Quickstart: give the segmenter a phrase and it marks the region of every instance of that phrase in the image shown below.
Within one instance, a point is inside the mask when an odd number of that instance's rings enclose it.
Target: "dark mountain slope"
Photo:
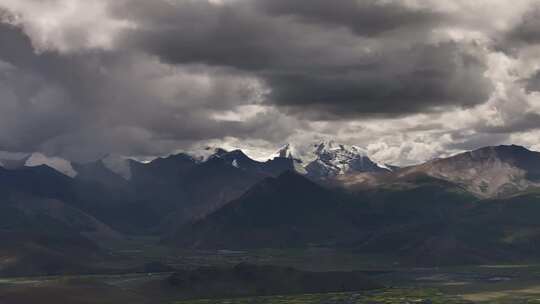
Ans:
[[[14,193],[24,193],[48,198],[73,199],[72,184],[72,179],[49,167],[44,165],[36,167],[25,167],[15,170],[8,170],[0,167],[0,195],[4,196]]]
[[[0,262],[0,275],[37,275],[88,272],[90,268],[86,264],[96,258],[102,257],[102,252],[96,242],[100,241],[121,239],[122,235],[93,217],[58,200],[38,198],[26,195],[13,194],[0,200],[0,241],[2,245],[0,249],[0,254],[3,258]]]
[[[503,252],[502,257],[509,258],[531,257],[540,255],[540,224],[538,220],[538,214],[540,214],[540,197],[536,193],[502,199],[482,201],[476,208],[472,209],[462,218],[456,224],[455,229],[460,232],[459,237],[472,243],[483,244],[490,250],[498,250]]]
[[[154,214],[145,204],[140,203],[126,185],[118,187],[91,179],[81,178],[71,178],[45,165],[34,167],[24,167],[14,170],[0,169],[0,199],[4,200],[28,196],[28,197],[57,200],[94,217],[118,230],[129,232],[137,232],[159,223]]]
[[[383,254],[394,253],[407,263],[430,265],[465,264],[478,264],[535,260],[540,254],[540,224],[537,219],[540,211],[540,198],[534,193],[502,199],[482,200],[472,201],[465,199],[461,201],[450,201],[440,197],[435,204],[441,206],[440,212],[431,212],[427,209],[417,205],[415,209],[422,209],[426,216],[424,220],[417,218],[412,221],[403,222],[396,219],[389,221],[385,229],[380,229],[369,239],[359,243],[355,247],[358,251]],[[384,214],[395,213],[399,208],[392,206]],[[450,205],[454,205],[461,204],[464,208],[450,209]],[[428,220],[428,215],[432,213],[432,220]],[[399,195],[404,200],[405,196]]]
[[[162,227],[165,231],[170,231],[171,227],[203,216],[217,209],[226,203],[240,196],[254,184],[261,180],[263,176],[233,166],[228,160],[217,157],[212,157],[207,161],[199,163],[185,153],[164,158],[157,159],[147,164],[132,162],[131,166],[133,175],[131,181],[139,199],[143,201],[157,213],[163,220]]]
[[[197,164],[195,160],[189,156],[184,154],[179,154],[164,158],[160,158],[148,163],[140,163],[133,161],[130,162],[132,177],[129,183],[133,186],[138,198],[146,203],[158,216],[162,218],[167,215],[178,210],[183,205],[189,204],[189,200],[185,183],[186,176]]]
[[[106,188],[110,191],[115,191],[130,192],[128,181],[119,175],[115,173],[106,167],[102,160],[97,160],[99,161],[88,163],[82,164],[72,163],[73,168],[77,173],[76,179],[80,181],[98,184]]]
[[[359,226],[367,215],[362,209],[366,205],[354,204],[341,195],[325,189],[295,173],[287,172],[276,178],[268,178],[250,189],[246,194],[205,218],[183,227],[177,235],[175,241],[182,246],[222,248],[277,247],[294,247],[303,246],[313,243],[323,243],[327,244],[347,241],[361,236],[362,232]]]
[[[130,161],[131,170],[133,175],[131,181],[135,183],[145,183],[157,179],[161,182],[172,179],[183,178],[188,171],[197,165],[197,161],[190,156],[182,153],[181,154],[173,155],[162,158],[158,158],[148,163],[141,163],[134,161]]]
[[[218,209],[230,201],[239,197],[244,193],[252,186],[263,179],[264,175],[259,174],[246,170],[240,169],[229,164],[228,161],[220,158],[213,158],[201,164],[189,172],[185,181],[185,186],[188,190],[192,206],[191,215],[196,218],[202,217]]]
[[[294,173],[286,173],[275,179],[266,179],[249,190],[246,194],[205,218],[181,228],[173,241],[183,247],[240,249],[253,248],[277,248],[300,247],[315,245],[349,248],[368,254],[379,254],[398,257],[404,263],[427,265],[471,263],[496,259],[502,251],[485,252],[486,245],[469,241],[462,233],[461,223],[479,204],[476,198],[450,183],[438,180],[426,180],[417,187],[391,190],[383,189],[352,194],[324,188]]]

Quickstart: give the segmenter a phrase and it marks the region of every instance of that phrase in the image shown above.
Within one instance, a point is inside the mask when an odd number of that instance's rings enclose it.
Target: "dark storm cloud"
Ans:
[[[272,75],[267,78],[273,90],[271,97],[279,104],[299,106],[312,106],[307,110],[318,110],[322,113],[328,113],[335,118],[348,117],[361,114],[384,115],[399,115],[436,110],[446,106],[469,107],[485,101],[488,97],[492,88],[490,82],[482,76],[486,68],[484,64],[473,56],[463,53],[459,45],[453,43],[434,45],[419,45],[412,48],[380,54],[371,66],[361,67],[349,67],[341,69],[322,69],[316,73],[294,72]]]
[[[448,16],[423,9],[408,8],[396,2],[344,0],[338,2],[323,0],[298,0],[294,1],[286,0],[273,0],[271,1],[259,1],[255,3],[266,12],[273,15],[280,16],[289,16],[297,19],[301,21],[316,24],[323,24],[346,27],[359,35],[366,36],[375,36],[385,32],[408,27],[428,28],[442,22]]]
[[[108,152],[145,155],[166,153],[178,147],[179,143],[223,137],[233,135],[242,138],[253,136],[261,138],[283,137],[288,131],[286,127],[272,128],[274,134],[267,134],[266,125],[271,116],[275,121],[280,118],[272,114],[265,118],[245,122],[219,121],[212,118],[213,111],[228,110],[249,101],[251,89],[238,83],[227,73],[214,68],[212,76],[220,79],[206,79],[202,88],[188,78],[192,74],[202,73],[202,78],[211,71],[201,67],[188,67],[186,73],[188,79],[180,78],[175,82],[178,72],[166,67],[148,75],[146,68],[154,68],[151,60],[134,53],[122,51],[111,52],[98,50],[66,55],[55,52],[36,53],[29,38],[18,28],[7,25],[0,25],[0,87],[0,150],[15,151],[40,151],[71,158],[90,158]],[[174,88],[172,96],[159,96],[169,87]],[[171,85],[162,86],[161,82],[167,83],[167,77],[173,78]],[[215,75],[226,73],[220,78]]]
[[[536,5],[523,16],[521,20],[516,27],[511,30],[508,34],[507,40],[509,45],[506,47],[519,47],[518,43],[535,44],[540,44],[540,5]]]
[[[529,10],[521,21],[521,10],[508,14],[513,5],[500,0],[480,1],[333,0],[96,0],[92,1],[78,0],[0,0],[0,6],[12,11],[0,13],[0,18],[15,26],[0,26],[0,150],[35,151],[72,158],[89,157],[110,152],[131,155],[154,155],[166,153],[193,143],[234,137],[233,141],[251,141],[282,142],[290,139],[302,142],[322,136],[386,141],[394,144],[403,140],[398,136],[410,129],[422,137],[421,145],[414,145],[415,138],[411,134],[411,155],[426,155],[445,140],[428,136],[435,131],[448,132],[470,128],[474,135],[464,131],[453,138],[461,147],[500,141],[509,133],[536,129],[534,111],[520,119],[506,119],[503,127],[487,127],[490,117],[482,109],[505,112],[512,100],[510,73],[518,64],[508,59],[510,53],[496,53],[496,49],[520,48],[538,43],[538,11]],[[527,91],[538,91],[540,76],[528,80]],[[467,109],[456,113],[456,122],[443,121],[446,113],[456,109]],[[493,82],[497,82],[497,93],[510,101],[493,99]],[[478,112],[467,110],[480,104]],[[506,24],[517,26],[508,32]],[[258,108],[251,113],[244,106]]]
[[[486,101],[492,89],[491,84],[483,75],[487,68],[483,59],[468,51],[475,46],[450,41],[442,43],[415,42],[414,36],[408,44],[409,27],[417,27],[413,35],[426,35],[441,17],[439,13],[409,8],[396,2],[385,4],[379,1],[281,1],[260,0],[256,1],[238,1],[223,5],[213,5],[204,1],[163,2],[137,5],[135,10],[121,11],[116,13],[133,18],[140,26],[124,37],[127,46],[144,49],[171,64],[201,63],[218,66],[225,66],[249,73],[265,82],[271,90],[267,101],[282,107],[292,114],[304,113],[315,119],[344,119],[371,114],[394,116],[420,112],[429,112],[449,107],[469,107]],[[389,30],[400,31],[396,36],[378,37]]]
[[[525,85],[526,90],[530,92],[540,92],[540,70],[539,70],[531,77],[525,80],[526,84]]]

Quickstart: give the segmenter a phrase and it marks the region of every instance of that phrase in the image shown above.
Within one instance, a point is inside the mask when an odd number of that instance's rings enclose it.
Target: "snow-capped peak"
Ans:
[[[331,155],[336,157],[347,158],[352,158],[367,157],[367,151],[357,146],[353,146],[335,143],[334,141],[326,141],[315,145],[315,149],[314,153],[318,156],[327,155]]]
[[[196,149],[186,152],[186,154],[190,156],[195,160],[198,162],[204,162],[213,157],[214,157],[227,153],[227,150],[218,147],[214,147],[208,146],[201,149]]]
[[[372,161],[367,155],[366,150],[360,147],[335,143],[334,141],[328,141],[315,144],[313,153],[316,158],[305,167],[309,175],[316,178],[327,178],[353,172],[373,172],[388,171],[388,169]]]
[[[275,158],[287,158],[291,159],[300,160],[299,154],[300,156],[300,154],[294,146],[288,143],[281,147],[276,152],[271,155],[268,159],[271,160]]]

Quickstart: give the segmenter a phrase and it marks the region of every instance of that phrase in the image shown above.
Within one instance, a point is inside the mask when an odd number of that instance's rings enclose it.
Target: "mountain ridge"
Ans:
[[[540,152],[531,151],[522,146],[512,145],[490,146],[460,153],[449,157],[433,159],[421,164],[401,168],[390,166],[372,161],[364,150],[355,146],[348,146],[329,141],[312,145],[311,157],[301,157],[293,144],[286,144],[266,161],[256,161],[239,149],[229,151],[219,148],[214,149],[204,160],[187,153],[179,153],[164,157],[157,158],[149,162],[141,162],[121,156],[107,156],[97,161],[83,164],[69,163],[69,167],[73,172],[69,174],[54,165],[59,163],[58,158],[42,158],[31,154],[25,158],[12,160],[0,159],[0,168],[15,170],[45,165],[69,177],[74,178],[107,181],[108,184],[128,184],[132,182],[133,170],[144,167],[148,164],[168,163],[169,168],[162,167],[163,172],[173,170],[176,166],[180,166],[183,158],[185,162],[195,165],[203,164],[217,158],[229,163],[230,166],[261,176],[277,176],[283,172],[291,170],[324,184],[352,189],[357,188],[369,188],[400,184],[405,185],[415,176],[424,175],[454,183],[481,198],[487,198],[511,195],[540,187]],[[30,167],[31,158],[35,160]],[[180,162],[172,161],[177,158]],[[47,160],[52,160],[50,165]]]
[[[79,173],[73,178],[45,165],[12,169],[0,168],[0,195],[6,208],[15,215],[31,215],[36,210],[54,221],[74,217],[73,227],[84,227],[84,223],[92,223],[92,234],[98,239],[116,235],[157,235],[169,245],[182,247],[222,249],[308,247],[352,248],[365,252],[388,254],[399,252],[401,256],[413,259],[418,257],[437,264],[443,252],[454,252],[448,261],[463,261],[487,261],[505,255],[520,259],[520,254],[510,254],[514,246],[525,252],[530,244],[528,237],[537,238],[534,221],[505,216],[497,210],[503,209],[520,218],[537,210],[535,191],[540,192],[540,154],[518,146],[497,146],[484,148],[430,161],[422,164],[393,170],[353,170],[322,179],[298,172],[294,160],[289,157],[277,157],[264,162],[253,160],[240,150],[220,150],[204,162],[182,152],[145,163],[128,159],[131,176],[127,180],[101,161],[73,166]],[[320,147],[318,157],[331,163],[336,160],[347,169],[351,160],[358,160],[365,154],[351,152],[344,145],[332,148]],[[59,225],[61,235],[71,235],[69,225]],[[467,237],[467,229],[477,229],[473,239]],[[85,235],[74,235],[73,241],[85,241]],[[491,222],[501,223],[501,226],[482,229]],[[13,205],[26,212],[13,211]],[[57,218],[56,207],[63,210]],[[36,198],[30,202],[25,197]]]

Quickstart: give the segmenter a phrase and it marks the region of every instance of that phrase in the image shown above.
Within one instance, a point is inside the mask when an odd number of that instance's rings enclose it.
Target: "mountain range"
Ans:
[[[158,235],[164,244],[173,247],[217,249],[274,248],[317,246],[339,248],[377,254],[398,255],[400,259],[412,263],[479,263],[502,259],[521,259],[537,255],[540,251],[535,242],[540,239],[540,226],[535,217],[540,212],[538,194],[540,187],[540,153],[518,146],[488,147],[412,166],[400,168],[374,162],[361,148],[328,142],[313,145],[312,152],[301,154],[288,144],[266,161],[255,161],[240,150],[211,149],[204,159],[182,153],[145,162],[111,155],[94,162],[80,164],[36,154],[17,160],[0,160],[0,206],[3,224],[0,228],[0,241],[10,245],[1,250],[7,258],[0,261],[0,273],[49,273],[52,269],[67,271],[85,268],[74,260],[66,267],[52,267],[69,256],[83,259],[98,258],[103,254],[102,242],[137,235]],[[44,261],[24,268],[26,259],[37,255]]]

